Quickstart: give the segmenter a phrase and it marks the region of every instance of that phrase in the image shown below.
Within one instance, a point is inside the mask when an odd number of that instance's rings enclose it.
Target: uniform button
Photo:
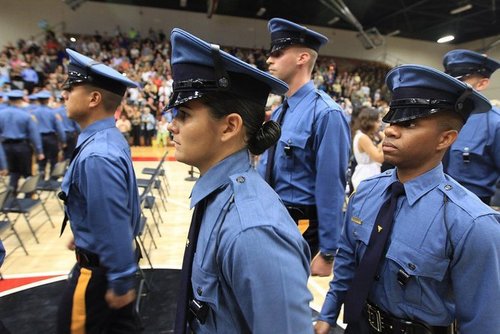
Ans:
[[[379,281],[380,279],[380,275],[376,275],[374,278],[375,281]]]
[[[414,271],[416,268],[416,266],[412,263],[408,263],[407,265],[410,270]]]
[[[199,288],[198,286],[197,290],[197,294],[201,296],[203,292],[200,286]]]
[[[244,183],[245,181],[245,177],[241,176],[238,176],[236,179],[237,182],[240,183]]]
[[[444,186],[444,189],[448,191],[452,189],[453,187],[450,185],[448,184]]]
[[[356,236],[358,236],[358,233],[355,231],[353,231],[353,235]]]

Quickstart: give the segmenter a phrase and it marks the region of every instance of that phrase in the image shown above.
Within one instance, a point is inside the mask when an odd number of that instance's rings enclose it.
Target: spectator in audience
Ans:
[[[152,139],[154,135],[156,125],[156,121],[154,116],[151,113],[151,109],[147,106],[143,108],[143,112],[141,117],[141,121],[142,127],[141,129],[144,137],[144,145],[147,146],[151,146],[152,144]]]
[[[354,135],[353,139],[352,148],[356,164],[351,180],[355,191],[359,184],[363,180],[380,173],[380,166],[384,159],[382,148],[382,142],[384,135],[380,130],[381,122],[379,113],[376,109],[369,107],[362,107],[355,121],[352,130]]]
[[[130,133],[132,126],[130,121],[127,116],[126,112],[122,112],[119,119],[116,122],[116,126],[120,131],[128,143],[129,143]]]

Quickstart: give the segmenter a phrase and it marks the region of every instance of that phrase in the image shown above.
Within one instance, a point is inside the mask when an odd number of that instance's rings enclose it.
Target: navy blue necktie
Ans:
[[[277,143],[275,144],[269,148],[265,175],[265,180],[273,189],[274,187],[273,170]],[[288,109],[288,102],[286,98],[282,104],[282,108],[281,112],[276,121],[281,126],[283,122],[284,117]]]
[[[386,251],[386,245],[393,226],[394,218],[394,214],[398,198],[405,193],[404,187],[401,182],[397,181],[391,185],[390,192],[390,197],[380,208],[371,233],[369,243],[363,257],[355,271],[354,276],[349,289],[346,294],[344,304],[344,322],[351,323],[359,321],[364,306],[366,302],[373,282],[382,257]]]
[[[189,309],[188,308],[189,302],[193,297],[192,283],[191,280],[193,261],[196,250],[197,241],[203,217],[207,205],[208,195],[196,205],[193,214],[185,250],[181,274],[181,284],[177,300],[177,306],[174,331],[175,334],[185,334],[188,320]]]

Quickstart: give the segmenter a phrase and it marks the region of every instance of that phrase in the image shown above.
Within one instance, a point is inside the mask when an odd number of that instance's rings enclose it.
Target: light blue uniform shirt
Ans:
[[[109,286],[118,294],[123,294],[134,287],[134,275],[137,269],[137,264],[134,252],[134,238],[138,233],[140,214],[138,190],[134,170],[132,164],[129,146],[115,125],[114,117],[110,117],[94,123],[86,128],[81,134],[78,140],[77,147],[83,146],[66,173],[61,187],[63,192],[67,194],[66,212],[68,215],[76,246],[98,255],[101,266],[107,268],[107,275]]]
[[[41,136],[37,128],[37,124],[34,118],[27,112],[21,108],[10,106],[0,111],[0,133],[2,140],[20,140],[27,139],[31,140],[37,154],[43,153],[41,140]]]
[[[55,109],[62,119],[63,130],[66,132],[73,132],[80,133],[80,129],[79,125],[75,121],[68,118],[67,113],[65,106],[61,106],[61,107]]]
[[[309,306],[312,297],[307,287],[309,272],[309,253],[307,245],[277,194],[273,191],[251,166],[248,150],[242,150],[228,157],[213,167],[197,181],[192,191],[191,206],[195,206],[199,201],[212,193],[202,223],[193,264],[192,283],[195,298],[208,304],[210,308],[205,324],[201,324],[195,319],[191,325],[195,333],[218,333],[223,334],[252,333],[256,334],[269,333],[312,333],[311,312]]]
[[[456,317],[461,334],[498,333],[500,322],[498,312],[500,305],[500,214],[494,211],[454,180],[443,173],[441,164],[424,174],[404,184],[406,195],[398,199],[394,224],[387,253],[381,264],[378,281],[374,281],[368,299],[396,317],[422,322],[435,326],[449,326]],[[324,303],[319,319],[334,324],[358,263],[366,250],[378,211],[388,197],[388,187],[398,179],[393,169],[385,173],[368,179],[361,183],[349,203],[340,244],[334,267],[334,277]],[[402,287],[397,280],[397,272],[402,269],[412,277]]]
[[[56,133],[58,137],[59,142],[66,143],[66,134],[63,128],[62,120],[61,116],[57,112],[57,111],[45,105],[42,105],[32,110],[32,113],[36,118],[38,122],[38,129],[42,135],[43,134]]]
[[[348,124],[340,107],[325,92],[315,89],[312,80],[299,89],[295,94],[288,98],[289,107],[283,121],[281,137],[277,144],[273,170],[273,177],[275,185],[275,190],[283,201],[287,204],[304,205],[317,205],[320,251],[324,253],[333,253],[337,250],[342,223],[342,209],[344,201],[346,180],[345,175],[349,158],[350,142],[350,132]],[[268,150],[262,155],[258,168],[259,173],[264,177],[267,165],[268,158]],[[276,120],[282,111],[281,106],[272,114],[272,119]],[[284,153],[287,146],[292,147],[290,156]]]
[[[480,197],[489,197],[494,195],[496,183],[500,177],[500,109],[494,108],[487,113],[475,114],[471,115],[460,132],[456,141],[451,147],[450,152],[449,161],[446,172],[465,187]],[[463,157],[464,153],[469,154],[470,162],[465,162]]]

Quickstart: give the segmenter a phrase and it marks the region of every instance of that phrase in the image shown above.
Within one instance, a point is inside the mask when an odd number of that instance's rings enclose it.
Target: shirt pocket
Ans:
[[[385,269],[384,278],[389,280],[389,286],[398,287],[396,289],[402,293],[402,302],[431,312],[442,307],[442,296],[438,295],[438,291],[442,291],[443,283],[450,263],[450,259],[437,256],[405,244],[397,240],[393,240],[386,255],[387,260],[387,265]],[[398,280],[398,272],[401,270],[410,276],[403,285]]]
[[[471,162],[476,162],[481,160],[486,151],[487,142],[486,140],[486,136],[480,137],[482,136],[475,136],[474,138],[470,138],[470,136],[459,136],[456,141],[453,145],[451,150],[451,154],[456,157],[457,157],[459,161],[463,161],[464,163]]]
[[[219,303],[219,283],[218,276],[212,273],[206,271],[194,261],[191,281],[192,279],[192,284],[193,288],[194,298],[207,304],[212,310],[217,310]]]
[[[352,230],[352,236],[356,244],[355,247],[355,251],[356,267],[357,267],[369,243],[370,238],[373,226],[374,225],[367,224],[362,222],[360,225],[356,225]]]
[[[300,132],[284,131],[281,136],[279,145],[278,149],[282,152],[276,152],[279,157],[279,170],[293,171],[296,167],[299,161],[305,160],[307,143],[309,139],[309,133]]]

